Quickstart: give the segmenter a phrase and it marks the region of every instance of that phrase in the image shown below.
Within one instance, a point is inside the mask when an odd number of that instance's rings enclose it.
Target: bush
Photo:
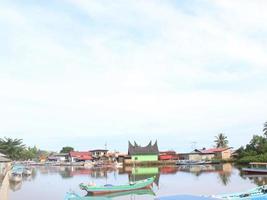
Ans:
[[[252,162],[267,162],[267,153],[263,153],[265,154],[261,154],[252,156],[246,156],[241,158],[237,160],[237,163],[242,164],[246,164]]]

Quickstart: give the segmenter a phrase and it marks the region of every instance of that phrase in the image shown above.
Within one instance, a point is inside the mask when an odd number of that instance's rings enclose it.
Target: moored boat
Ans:
[[[25,167],[23,170],[23,175],[29,176],[33,173],[32,172],[31,168]]]
[[[151,177],[143,180],[132,182],[128,183],[130,184],[120,185],[111,185],[109,184],[101,186],[97,186],[84,184],[85,183],[80,184],[80,188],[88,192],[88,194],[95,195],[102,195],[112,193],[129,191],[134,190],[145,189],[149,189],[153,183],[155,179],[155,177]]]
[[[252,162],[248,164],[250,164],[250,167],[244,168],[242,168],[242,170],[244,173],[257,174],[267,174],[267,163],[256,162]]]
[[[267,199],[267,185],[263,185],[265,186],[260,186],[252,189],[245,192],[229,194],[218,195],[212,196],[215,198],[219,199],[236,200],[262,200]]]

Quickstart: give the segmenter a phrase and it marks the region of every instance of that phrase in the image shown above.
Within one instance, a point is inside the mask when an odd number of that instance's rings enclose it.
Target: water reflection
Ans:
[[[130,196],[138,196],[137,199],[153,199],[154,192],[158,195],[183,194],[214,194],[241,191],[254,187],[253,184],[260,185],[267,184],[267,176],[250,176],[242,175],[239,169],[235,168],[230,164],[225,164],[221,165],[218,164],[214,165],[203,165],[181,166],[147,167],[126,167],[121,169],[111,168],[96,168],[74,167],[52,166],[38,166],[33,171],[31,176],[24,177],[22,182],[19,184],[9,184],[11,200],[34,199],[33,196],[40,197],[39,200],[50,199],[63,199],[65,193],[71,189],[84,197],[83,191],[80,190],[78,185],[82,182],[85,183],[94,182],[99,185],[103,185],[109,183],[115,185],[124,184],[130,181],[135,181],[145,179],[154,176],[156,177],[154,191],[148,190],[112,194],[110,198],[116,198],[124,200],[131,199]],[[213,189],[211,192],[210,188],[205,186],[205,185],[213,184]],[[50,188],[45,188],[46,184],[50,184],[54,186]],[[47,189],[44,192],[41,188]],[[27,188],[23,185],[27,183]],[[193,186],[194,190],[191,189]]]

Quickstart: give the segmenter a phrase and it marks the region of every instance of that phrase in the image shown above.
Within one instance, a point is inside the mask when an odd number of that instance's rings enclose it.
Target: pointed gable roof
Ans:
[[[153,146],[151,140],[150,142],[147,146],[143,147],[142,147],[139,145],[134,141],[134,145],[133,146],[129,140],[128,145],[128,155],[158,155],[159,153],[157,142],[158,141],[156,141]]]

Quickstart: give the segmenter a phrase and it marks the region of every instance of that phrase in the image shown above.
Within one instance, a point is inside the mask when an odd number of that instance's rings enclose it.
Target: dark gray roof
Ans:
[[[147,146],[143,147],[139,146],[135,141],[133,146],[129,140],[128,145],[128,154],[131,155],[158,155],[159,153],[157,142],[158,141],[156,141],[153,146],[151,140],[150,142]]]

